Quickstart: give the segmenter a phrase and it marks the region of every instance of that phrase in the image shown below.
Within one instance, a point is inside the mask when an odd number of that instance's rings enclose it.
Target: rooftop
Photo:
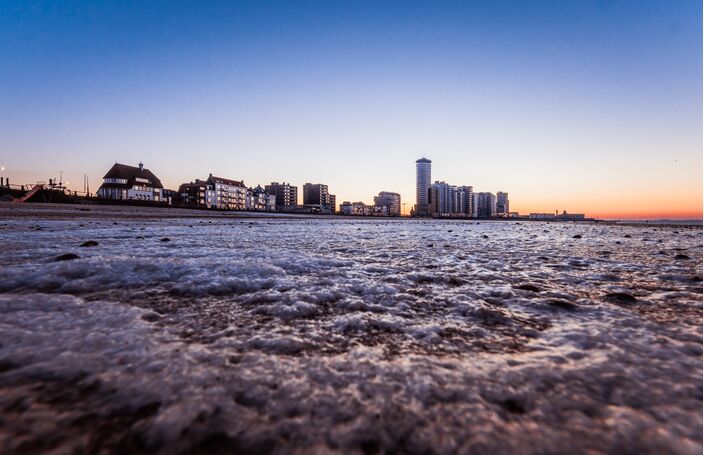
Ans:
[[[208,180],[210,182],[222,184],[226,185],[235,186],[246,188],[243,182],[214,176],[210,173]]]
[[[117,184],[113,183],[109,184],[102,184],[106,187],[117,187],[120,185],[125,185],[126,188],[134,185],[136,178],[139,178],[148,180],[153,188],[163,188],[163,186],[158,178],[148,169],[142,167],[140,162],[140,167],[131,166],[118,163],[115,163],[105,175],[102,179],[123,179],[127,180],[127,184]]]

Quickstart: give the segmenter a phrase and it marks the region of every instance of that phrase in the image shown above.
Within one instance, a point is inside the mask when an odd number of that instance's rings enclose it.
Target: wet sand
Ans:
[[[89,453],[377,452],[476,453],[702,453],[702,232],[701,227],[523,222],[430,221],[268,215],[112,206],[0,205],[0,241],[3,265],[0,275],[0,401],[0,447],[5,454],[50,451]]]

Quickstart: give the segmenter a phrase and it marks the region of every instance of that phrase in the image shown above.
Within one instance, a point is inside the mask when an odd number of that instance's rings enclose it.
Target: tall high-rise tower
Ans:
[[[509,212],[509,204],[508,193],[500,191],[496,193],[497,203],[497,215],[502,216],[508,216]]]
[[[415,216],[429,216],[429,200],[428,191],[431,185],[431,165],[432,161],[424,157],[416,160],[416,199]]]

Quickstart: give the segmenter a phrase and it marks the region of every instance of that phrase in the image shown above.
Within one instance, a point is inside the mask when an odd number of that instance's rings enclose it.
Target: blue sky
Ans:
[[[647,216],[700,214],[702,185],[702,15],[700,1],[409,2],[4,2],[0,6],[0,161],[13,181],[27,183],[59,175],[59,171],[80,190],[86,172],[95,191],[103,174],[116,161],[132,165],[142,161],[170,187],[213,173],[254,185],[277,181],[328,183],[339,200],[371,200],[381,189],[401,192],[409,210],[414,201],[414,160],[423,154],[433,159],[433,179],[474,186],[476,191],[509,191],[513,209],[525,211],[565,209],[601,215]]]

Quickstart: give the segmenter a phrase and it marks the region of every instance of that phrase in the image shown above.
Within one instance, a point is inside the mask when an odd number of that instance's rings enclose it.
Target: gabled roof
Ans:
[[[246,187],[243,182],[244,181],[237,181],[214,176],[211,174],[208,179],[208,183],[214,184],[217,183],[221,184],[246,188]]]
[[[145,168],[140,169],[139,167],[130,166],[118,163],[115,163],[102,179],[112,178],[123,179],[127,179],[127,184],[121,184],[105,183],[100,187],[131,188],[136,183],[134,179],[139,178],[148,180],[151,182],[151,186],[155,188],[163,188],[163,186],[159,179],[149,170]]]
[[[197,179],[193,182],[181,184],[179,188],[179,192],[182,193],[194,188],[199,190],[201,189],[208,190],[212,190],[212,185],[206,182]]]
[[[256,195],[263,194],[269,196],[269,194],[265,189],[260,186],[262,185],[258,185],[258,186],[254,188],[250,188],[249,191]]]

